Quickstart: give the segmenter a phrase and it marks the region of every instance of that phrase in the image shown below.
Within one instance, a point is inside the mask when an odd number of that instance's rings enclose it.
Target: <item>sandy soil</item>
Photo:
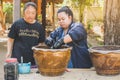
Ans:
[[[7,44],[6,40],[7,42],[6,38],[1,37],[3,38],[1,38],[0,36],[0,80],[4,80],[4,65],[5,55],[7,50],[6,49],[6,42]]]

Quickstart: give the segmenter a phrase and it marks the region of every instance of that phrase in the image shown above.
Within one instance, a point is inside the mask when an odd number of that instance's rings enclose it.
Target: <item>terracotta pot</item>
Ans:
[[[93,47],[89,49],[92,61],[97,73],[97,74],[104,75],[115,75],[120,73],[120,46],[106,45],[108,46],[101,46]]]
[[[46,46],[36,46],[32,48],[34,52],[34,57],[38,66],[38,67],[40,74],[48,76],[55,76],[62,75],[65,71],[69,61],[71,53],[71,48],[65,47],[64,47],[60,49],[50,49]]]

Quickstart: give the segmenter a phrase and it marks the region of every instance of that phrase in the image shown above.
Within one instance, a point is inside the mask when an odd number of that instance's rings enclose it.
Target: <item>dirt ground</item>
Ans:
[[[0,80],[4,80],[4,65],[5,55],[7,50],[6,49],[6,44],[7,38],[5,37],[0,37]]]

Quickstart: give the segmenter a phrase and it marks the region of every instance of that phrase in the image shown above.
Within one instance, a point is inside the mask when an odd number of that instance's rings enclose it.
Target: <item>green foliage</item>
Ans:
[[[6,22],[11,23],[12,23],[12,20],[13,16],[12,18],[13,8],[13,4],[9,3],[3,3],[3,11],[6,15]]]
[[[88,21],[87,24],[87,29],[90,30],[93,28],[93,23],[95,22],[91,21]]]
[[[78,7],[83,6],[91,6],[94,1],[95,0],[70,0],[72,1],[74,6]]]
[[[95,0],[65,0],[64,6],[65,4],[65,3],[70,6],[74,7],[74,8],[78,9],[79,13],[79,21],[82,22],[83,20],[83,13],[86,6],[91,6],[94,1]]]
[[[9,3],[3,3],[4,8],[3,6],[3,12],[9,14],[11,14],[13,11],[13,4]]]
[[[38,15],[37,18],[39,22],[42,22],[42,15]]]

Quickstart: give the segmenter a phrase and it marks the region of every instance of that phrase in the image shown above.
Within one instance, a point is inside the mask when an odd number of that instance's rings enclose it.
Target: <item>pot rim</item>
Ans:
[[[36,50],[49,51],[67,51],[69,48],[71,51],[72,47],[64,46],[67,48],[57,49],[51,49],[39,48],[35,48],[40,46],[41,45],[36,45],[38,46],[34,46],[33,45],[32,50]],[[44,45],[43,47],[45,47]]]
[[[88,49],[88,50],[90,53],[97,52],[101,53],[102,54],[112,53],[112,52],[116,53],[120,53],[120,49],[118,50],[119,49],[115,50],[100,50],[94,49],[92,48],[99,47],[112,46],[120,47],[119,45],[102,45],[100,46],[95,46]]]

